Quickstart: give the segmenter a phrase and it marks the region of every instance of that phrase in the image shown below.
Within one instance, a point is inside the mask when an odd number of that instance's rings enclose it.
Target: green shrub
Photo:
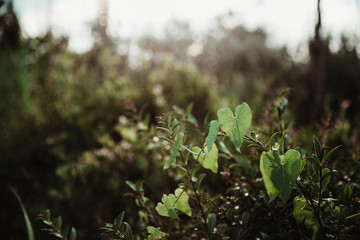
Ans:
[[[321,146],[317,138],[313,136],[313,153],[305,155],[300,147],[290,147],[295,145],[285,131],[272,133],[261,133],[270,138],[263,144],[260,136],[252,130],[250,135],[245,135],[251,127],[252,114],[248,105],[244,103],[236,107],[235,114],[228,108],[220,109],[217,113],[218,119],[211,122],[208,130],[203,130],[189,112],[171,113],[163,115],[159,120],[159,130],[164,133],[159,136],[164,146],[171,145],[171,150],[164,162],[164,169],[176,182],[178,186],[174,191],[164,193],[157,203],[146,197],[143,186],[148,181],[126,182],[133,191],[127,195],[133,196],[139,209],[138,216],[137,232],[127,236],[121,234],[120,239],[194,239],[325,239],[356,239],[359,235],[359,198],[355,183],[341,184],[332,181],[337,169],[329,169],[329,163],[334,160],[335,153],[340,146],[331,149]],[[286,100],[282,100],[278,107],[285,107]],[[279,122],[279,127],[284,123]]]

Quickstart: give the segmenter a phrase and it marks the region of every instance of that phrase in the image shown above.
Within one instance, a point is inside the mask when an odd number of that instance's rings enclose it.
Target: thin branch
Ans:
[[[181,151],[179,151],[180,155],[181,158],[184,166],[187,172],[188,177],[195,194],[197,201],[197,203],[201,213],[206,229],[207,227],[207,221],[205,213],[201,204],[200,196],[198,194],[195,186],[191,178],[191,175],[187,164],[186,163],[185,159]]]

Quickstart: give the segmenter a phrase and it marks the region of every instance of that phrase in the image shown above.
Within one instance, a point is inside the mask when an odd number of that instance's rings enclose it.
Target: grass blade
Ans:
[[[33,230],[30,219],[29,218],[25,208],[21,199],[14,188],[10,187],[11,192],[14,194],[18,201],[21,207],[25,220],[28,236],[28,240],[35,240]]]

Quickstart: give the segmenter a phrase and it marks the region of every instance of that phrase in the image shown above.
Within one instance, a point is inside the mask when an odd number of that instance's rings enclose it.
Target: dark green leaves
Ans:
[[[114,221],[112,225],[111,223],[106,223],[104,227],[100,228],[100,229],[104,231],[102,234],[103,235],[114,235],[120,238],[121,239],[129,240],[133,240],[134,239],[132,229],[130,225],[126,222],[123,221],[125,213],[123,210]],[[71,232],[71,236],[73,233],[74,232]]]
[[[326,166],[326,164],[330,161],[337,149],[338,149],[342,146],[340,145],[336,147],[328,152],[325,157],[322,163],[322,166]]]
[[[71,228],[67,225],[68,226],[63,227],[63,224],[62,217],[60,216],[56,218],[51,219],[51,213],[49,209],[42,214],[39,214],[39,218],[43,221],[43,223],[47,225],[47,228],[44,228],[41,230],[49,232],[49,234],[61,239],[68,240],[66,239],[72,240],[76,240],[77,234],[75,228]]]
[[[289,150],[283,155],[279,155],[278,151],[263,152],[260,161],[260,168],[263,178],[270,200],[272,200],[279,194],[280,199],[285,202],[289,199],[296,180],[300,173],[302,163],[300,153],[295,150]]]
[[[232,111],[228,108],[223,108],[218,111],[217,114],[220,127],[230,138],[234,145],[239,150],[243,142],[244,137],[251,124],[252,119],[252,115],[251,110],[247,103],[243,103],[235,108],[235,117]]]
[[[312,229],[313,231],[313,239],[316,239],[316,236],[319,229],[319,224],[311,210],[307,208],[307,203],[304,197],[299,197],[298,195],[293,201],[294,210],[293,213],[295,220],[300,223],[303,222],[308,229]]]
[[[352,197],[352,189],[350,185],[351,184],[346,184],[344,188],[343,193],[344,199],[347,206],[350,206],[351,201]]]
[[[322,166],[323,167],[325,167],[329,161],[330,161],[337,149],[338,149],[342,146],[340,145],[338,146],[333,149],[326,153],[326,152],[328,148],[329,147],[321,147],[321,145],[319,141],[316,137],[317,136],[313,136],[313,138],[314,154],[310,157],[307,158],[311,163],[317,175],[319,175],[319,172]]]

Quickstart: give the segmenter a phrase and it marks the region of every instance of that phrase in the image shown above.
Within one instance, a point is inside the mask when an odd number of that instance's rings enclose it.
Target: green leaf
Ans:
[[[249,148],[251,148],[252,147],[257,149],[261,151],[266,151],[266,148],[262,147],[261,145],[255,144],[250,144],[246,146]]]
[[[192,144],[188,145],[187,148],[187,149],[185,149],[187,151],[184,151],[184,154],[183,154],[185,162],[187,162],[189,158],[190,154],[190,152],[191,151],[187,150],[188,149],[191,149],[192,148]]]
[[[212,171],[212,172],[217,173],[218,169],[218,150],[215,144],[214,143],[210,151],[208,152],[207,151],[207,147],[205,145],[204,151],[200,151],[202,150],[198,147],[193,147],[192,150],[194,152],[201,155],[199,155],[193,154],[194,159],[198,161],[203,167]],[[204,152],[207,152],[207,153],[206,155]]]
[[[191,209],[189,203],[189,197],[185,190],[181,188],[179,188],[175,190],[175,192],[176,202],[174,207],[189,216],[193,215],[192,214]]]
[[[294,208],[293,215],[296,221],[300,223],[304,221],[306,228],[314,230],[313,231],[313,235],[312,239],[316,239],[317,233],[319,229],[319,224],[314,216],[313,212],[307,208],[307,203],[304,197],[299,197],[298,195],[295,199],[294,197],[293,204]]]
[[[312,155],[312,156],[306,158],[311,164],[313,168],[315,173],[319,176],[320,166],[320,162],[317,156],[316,155]]]
[[[250,133],[253,140],[257,141],[257,135],[255,131],[253,131]]]
[[[139,214],[140,219],[143,219],[147,224],[149,222],[148,215],[148,213],[144,211],[140,211],[142,210],[138,211],[138,216]]]
[[[349,206],[351,202],[352,194],[352,189],[349,183],[348,182],[344,188],[343,194],[345,199],[346,205]]]
[[[126,180],[125,183],[134,191],[136,191],[136,187],[134,183],[130,181]]]
[[[168,169],[176,160],[176,157],[181,146],[183,142],[184,136],[184,134],[182,133],[180,133],[172,149],[172,152],[169,160],[165,163],[164,168],[164,169]]]
[[[71,229],[70,238],[69,240],[76,240],[77,235],[76,230],[73,226]]]
[[[51,232],[48,234],[53,235],[59,238],[63,239],[63,237],[60,233],[56,232]]]
[[[196,191],[197,190],[198,190],[204,177],[207,175],[205,174],[201,174],[197,180],[195,184]]]
[[[51,213],[49,209],[47,209],[45,213],[45,219],[50,219],[51,215]]]
[[[123,137],[130,141],[130,142],[135,143],[136,143],[138,139],[138,135],[137,130],[135,127],[128,127],[118,126],[117,129]]]
[[[126,222],[124,222],[124,223],[126,227],[125,235],[126,239],[127,240],[131,240],[133,239],[133,235],[131,226]]]
[[[166,236],[166,234],[158,229],[159,228],[156,228],[152,226],[149,226],[146,228],[148,233],[150,234],[147,239],[150,240],[155,240]]]
[[[324,159],[321,164],[323,165],[321,166],[326,166],[326,165],[333,156],[336,150],[340,148],[342,146],[340,145],[336,147],[327,153]]]
[[[285,134],[287,133],[284,132],[280,140],[279,145],[279,150],[280,154],[282,154],[283,156],[284,152],[284,142]]]
[[[212,214],[209,214],[208,223],[208,231],[211,233],[213,233],[213,231],[216,225],[216,215],[214,213],[210,213]]]
[[[230,139],[239,151],[243,141],[244,137],[251,124],[252,119],[252,115],[251,110],[247,103],[245,102],[235,108],[235,118],[232,111],[228,108],[223,108],[218,111],[217,114],[220,127],[230,138]]]
[[[279,132],[275,132],[270,138],[268,143],[270,150],[272,146],[272,142],[275,137],[278,133]]]
[[[302,163],[300,153],[295,150],[289,150],[283,155],[279,155],[277,151],[263,152],[260,161],[260,168],[270,200],[273,200],[276,196],[278,192],[280,198],[284,203],[289,199],[292,191],[294,187],[296,180],[300,173]]]
[[[262,174],[263,180],[269,197],[271,201],[275,199],[279,192],[279,191],[272,182],[270,176],[267,175],[265,171],[264,160],[263,160],[267,154],[269,154],[270,153],[263,152],[260,159],[260,170]],[[266,167],[268,167],[268,164],[266,164]]]
[[[316,136],[313,136],[313,143],[315,151],[315,153],[319,158],[321,154],[321,146],[319,142],[319,141]]]
[[[123,221],[123,220],[125,213],[123,210],[118,216],[114,222],[114,225],[117,226],[115,227],[119,229]]]
[[[172,123],[172,127],[171,127],[173,132],[175,136],[177,136],[180,129],[180,125],[177,119],[174,119]]]
[[[193,107],[194,103],[189,103],[191,104],[188,104],[185,110],[187,116],[191,114]]]
[[[143,186],[144,180],[137,180],[135,184],[136,193],[137,192],[143,192],[144,191]]]
[[[216,140],[219,129],[219,125],[218,121],[214,120],[210,122],[209,132],[207,137],[206,138],[206,143],[207,149],[206,153],[210,151],[212,147],[212,146]]]
[[[62,218],[63,217],[59,216],[56,221],[56,229],[57,229],[61,230],[62,222]]]
[[[322,191],[326,188],[329,183],[331,179],[331,173],[330,169],[326,168],[325,168],[323,169],[322,170],[322,187],[321,191]]]
[[[174,209],[175,208],[179,210],[189,216],[193,215],[192,214],[191,209],[189,203],[189,197],[187,193],[181,188],[179,188],[175,190],[175,195],[173,194],[169,194],[168,196],[164,194],[162,200],[163,203],[158,203],[156,209],[159,214],[160,215],[173,218],[174,219],[178,219],[178,217]]]
[[[174,219],[178,219],[178,217],[172,205],[174,205],[173,204],[168,196],[164,194],[162,198],[162,203],[158,203],[156,207],[157,208],[155,208],[159,215],[172,218]],[[175,202],[175,198],[174,197],[173,202]]]

